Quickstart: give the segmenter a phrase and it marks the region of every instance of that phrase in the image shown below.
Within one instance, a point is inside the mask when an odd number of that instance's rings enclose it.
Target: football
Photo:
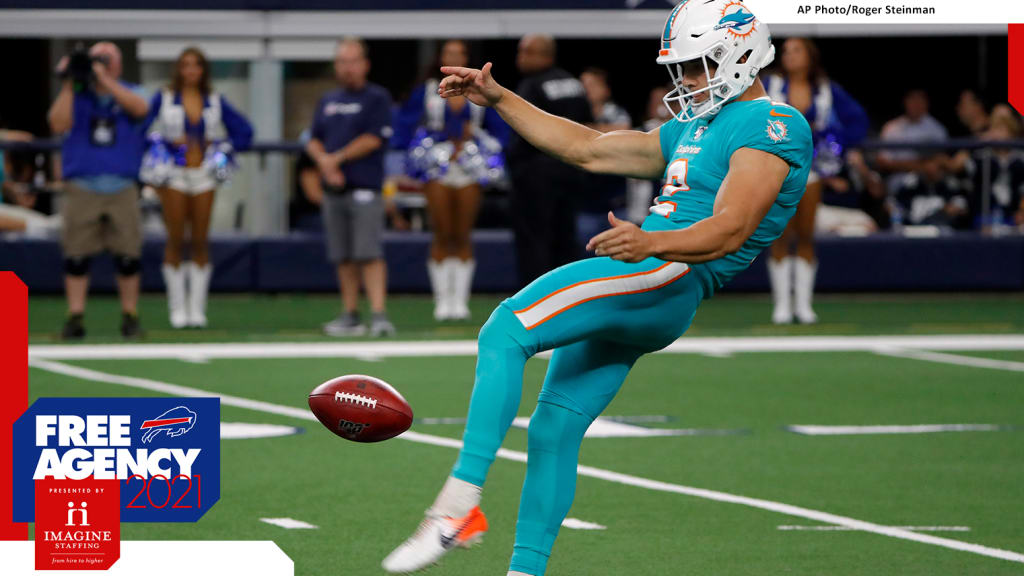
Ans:
[[[382,380],[367,375],[346,375],[328,381],[316,387],[309,395],[308,401],[310,409],[323,425],[342,438],[362,443],[377,442],[392,438],[408,430],[413,420],[413,411],[403,396],[390,385]]]

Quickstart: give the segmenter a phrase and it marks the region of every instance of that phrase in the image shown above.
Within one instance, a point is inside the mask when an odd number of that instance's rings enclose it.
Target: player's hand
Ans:
[[[480,69],[445,66],[439,70],[447,76],[439,83],[438,94],[444,98],[463,96],[475,104],[488,107],[497,105],[503,97],[504,89],[494,79],[491,74],[492,63],[488,62]]]
[[[608,219],[612,228],[597,235],[589,241],[586,248],[595,252],[596,256],[606,256],[616,260],[632,263],[640,262],[653,255],[652,243],[649,234],[643,231],[633,223],[617,219],[612,212],[608,212]]]

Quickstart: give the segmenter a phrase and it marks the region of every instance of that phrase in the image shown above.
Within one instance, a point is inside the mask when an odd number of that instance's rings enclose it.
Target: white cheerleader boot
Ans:
[[[162,272],[165,283],[168,301],[169,319],[171,326],[176,329],[184,328],[188,322],[186,307],[186,291],[185,282],[186,268],[184,264],[175,267],[165,263],[162,267]]]
[[[440,262],[428,258],[427,265],[428,273],[435,304],[433,315],[436,321],[444,321],[451,318],[450,301],[448,295],[451,291],[452,276],[451,271],[448,266],[448,260],[444,260]]]
[[[817,323],[818,319],[812,308],[812,300],[814,288],[817,264],[800,258],[795,258],[795,313],[797,321],[803,324],[812,324]]]
[[[192,327],[204,328],[207,324],[206,309],[209,284],[212,273],[212,267],[209,263],[201,267],[192,262],[188,262],[189,282],[188,307],[188,325]]]
[[[769,257],[767,262],[773,299],[772,323],[777,324],[790,324],[793,320],[793,256],[788,256],[780,260]]]
[[[475,269],[475,260],[470,259],[465,261],[454,259],[454,289],[452,299],[452,318],[458,320],[466,320],[470,319],[471,314],[468,307],[468,303],[471,292],[472,282]]]

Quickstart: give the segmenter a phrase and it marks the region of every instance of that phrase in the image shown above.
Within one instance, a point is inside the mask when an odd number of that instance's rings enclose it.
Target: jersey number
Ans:
[[[666,173],[666,182],[661,190],[661,196],[672,196],[681,191],[689,191],[690,189],[686,182],[688,167],[688,159],[681,158],[674,161],[670,164]],[[660,201],[655,203],[655,207],[651,210],[666,217],[676,210],[676,202]]]

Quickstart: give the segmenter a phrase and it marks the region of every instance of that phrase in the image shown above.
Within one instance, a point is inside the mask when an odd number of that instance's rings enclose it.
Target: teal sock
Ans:
[[[452,473],[456,478],[482,487],[489,469],[513,420],[517,413],[522,393],[523,370],[530,355],[513,336],[514,331],[523,331],[522,326],[510,310],[503,306],[499,306],[482,328],[478,340],[478,357],[475,382],[471,398],[468,416],[463,438],[463,447]]]
[[[550,553],[562,522],[571,507],[575,491],[579,450],[584,435],[592,420],[587,416],[557,405],[541,400],[531,419],[528,434],[528,465],[520,502],[514,550],[509,570],[527,573],[536,576],[543,576]]]

